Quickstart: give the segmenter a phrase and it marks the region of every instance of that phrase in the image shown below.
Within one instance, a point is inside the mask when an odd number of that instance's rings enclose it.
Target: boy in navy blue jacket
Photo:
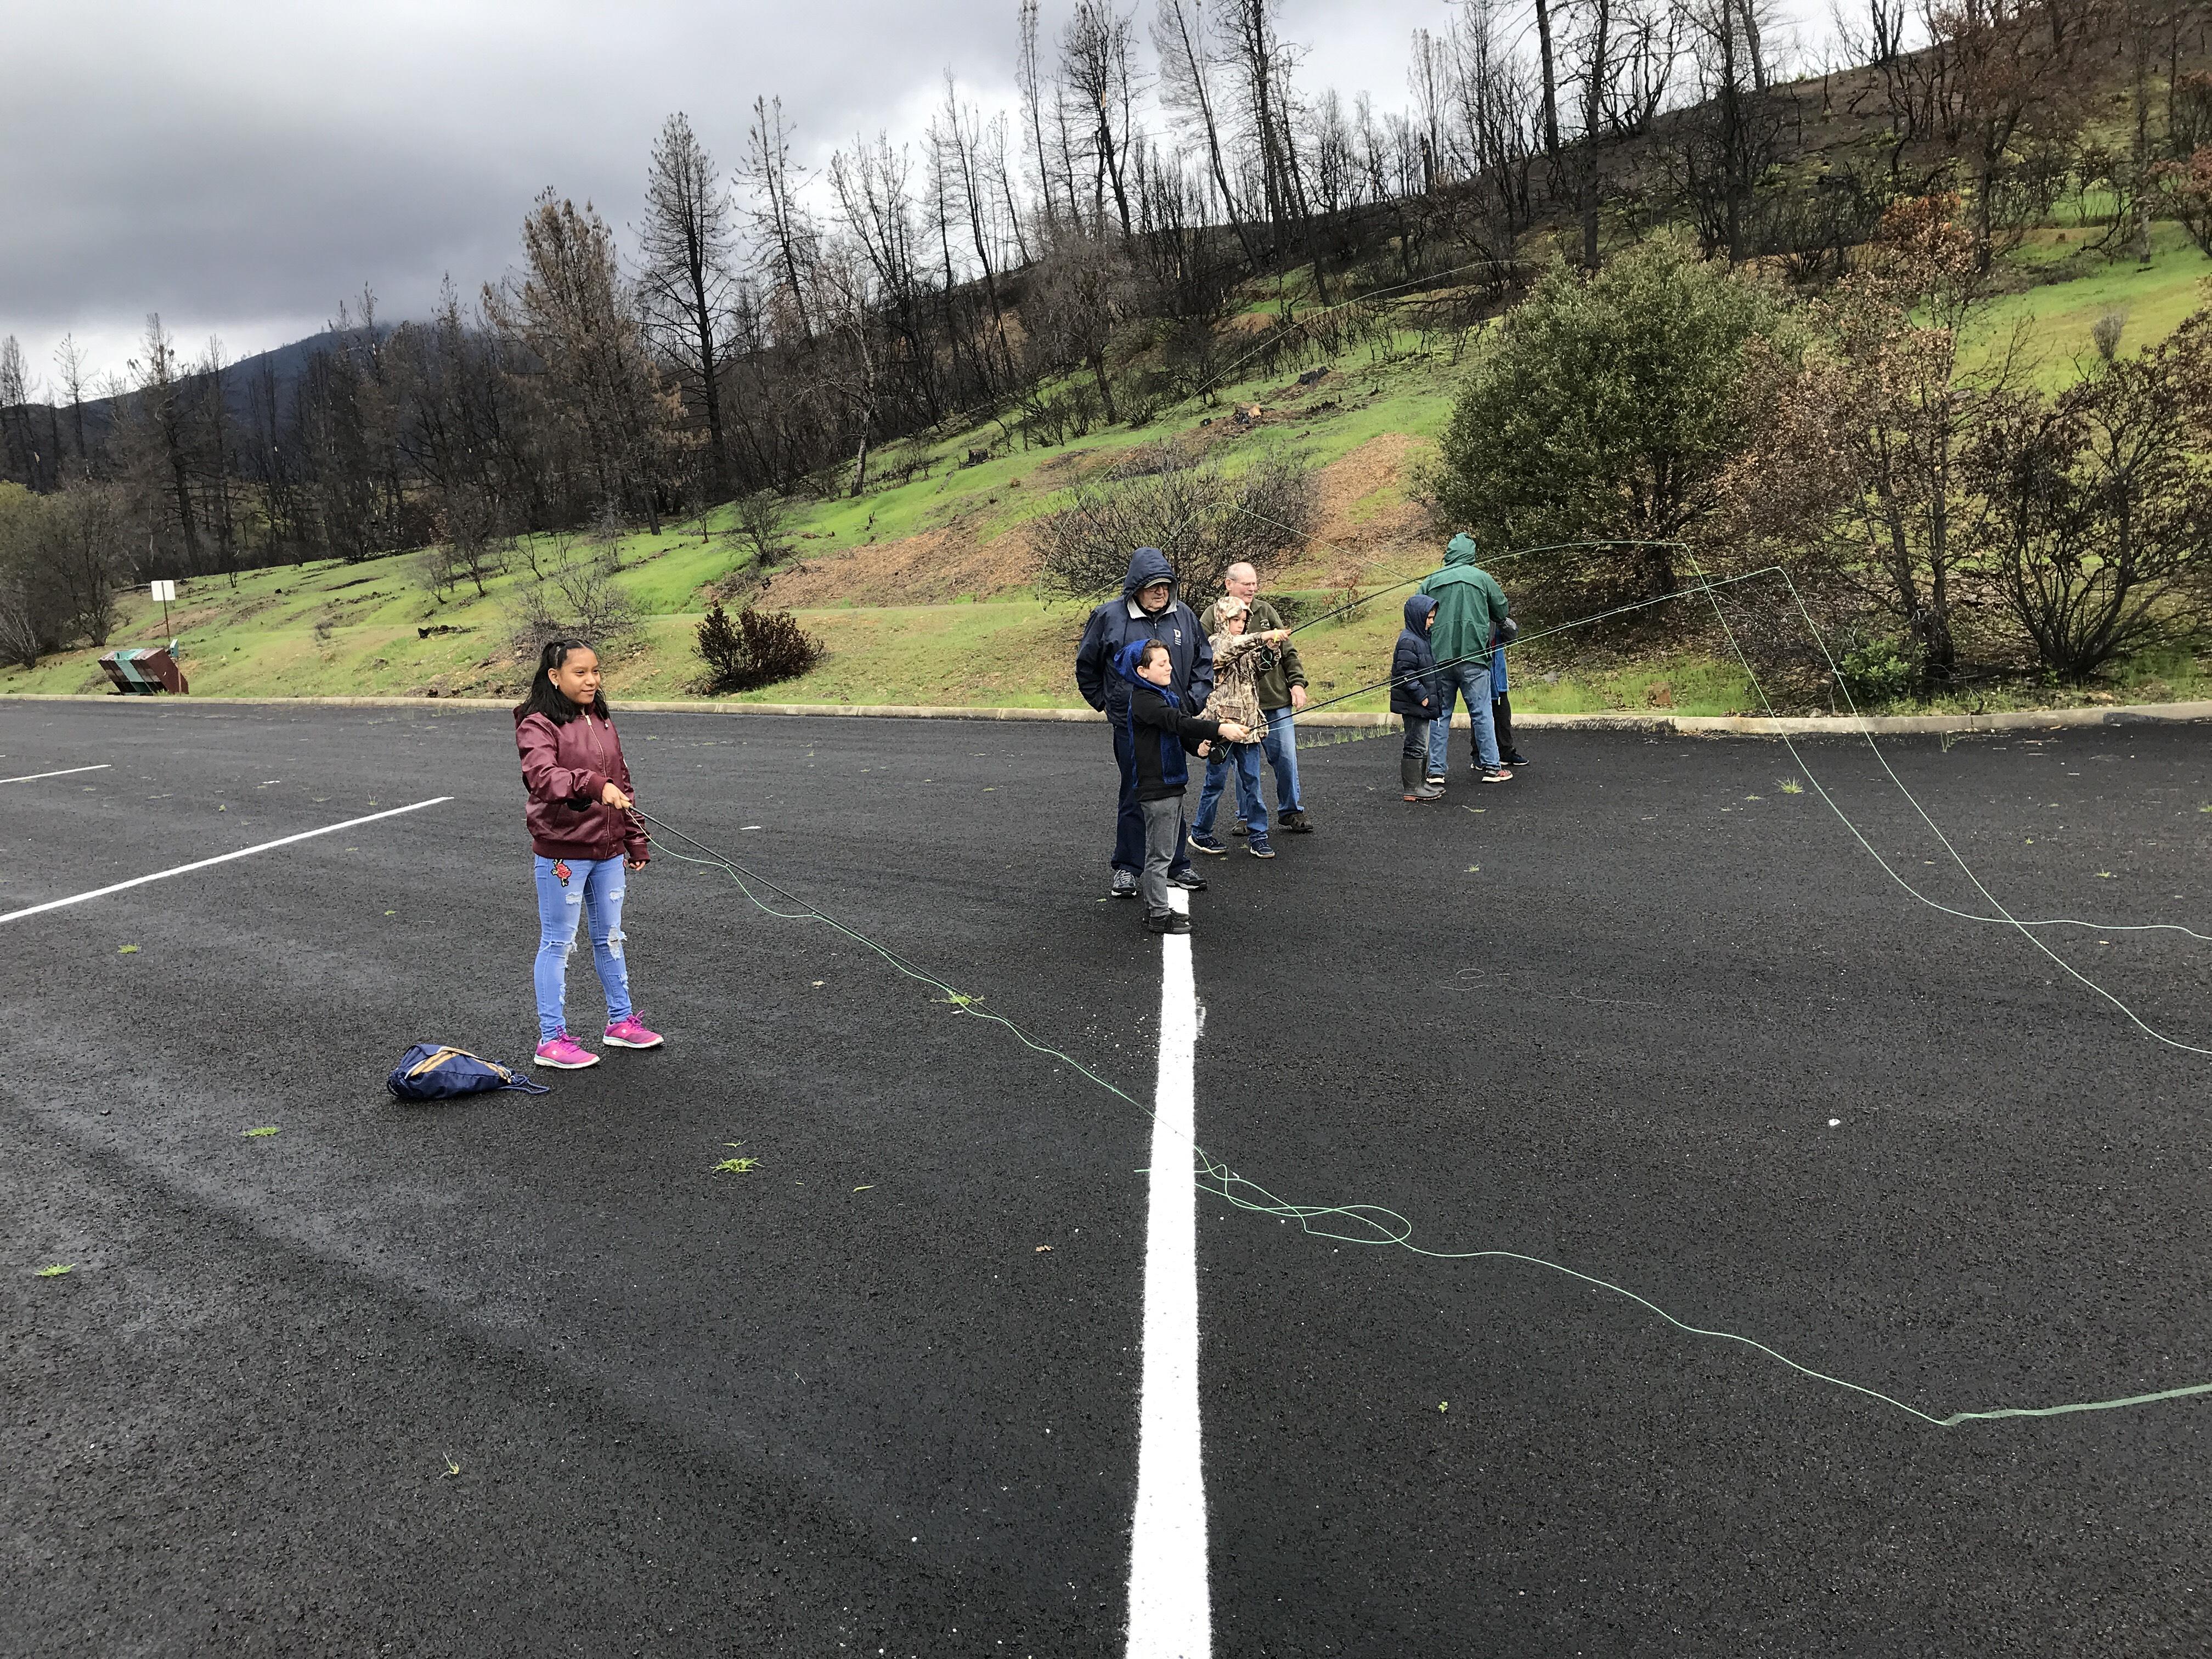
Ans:
[[[1405,738],[1400,768],[1404,801],[1425,802],[1441,799],[1443,791],[1425,780],[1431,723],[1442,708],[1437,678],[1437,660],[1428,636],[1436,616],[1437,600],[1419,592],[1405,601],[1403,629],[1397,640],[1391,668],[1390,709],[1404,720]]]
[[[1155,933],[1189,933],[1188,917],[1174,912],[1169,902],[1169,868],[1185,837],[1182,807],[1189,777],[1185,754],[1206,755],[1213,741],[1250,742],[1249,729],[1233,721],[1216,722],[1184,711],[1182,697],[1171,688],[1176,672],[1168,646],[1150,639],[1127,642],[1112,659],[1116,675],[1128,687],[1125,715],[1135,801],[1143,823],[1144,857],[1140,881],[1146,912],[1144,927]]]
[[[1121,597],[1097,606],[1088,621],[1075,662],[1075,683],[1087,703],[1108,715],[1121,777],[1110,891],[1115,896],[1134,898],[1144,855],[1143,825],[1133,793],[1132,761],[1127,748],[1127,681],[1115,670],[1116,657],[1133,641],[1157,640],[1169,649],[1172,670],[1169,683],[1188,713],[1204,709],[1213,687],[1209,638],[1193,610],[1176,597],[1174,573],[1166,556],[1156,548],[1139,548],[1131,556]],[[1171,882],[1194,891],[1207,884],[1191,869],[1188,852],[1178,846],[1170,875]]]

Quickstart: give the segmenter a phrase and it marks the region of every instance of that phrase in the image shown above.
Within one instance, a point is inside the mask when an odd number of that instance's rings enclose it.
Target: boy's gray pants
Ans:
[[[1176,853],[1182,826],[1183,799],[1180,794],[1158,799],[1143,800],[1137,803],[1144,822],[1145,858],[1140,885],[1148,915],[1164,915],[1171,911],[1168,872]]]

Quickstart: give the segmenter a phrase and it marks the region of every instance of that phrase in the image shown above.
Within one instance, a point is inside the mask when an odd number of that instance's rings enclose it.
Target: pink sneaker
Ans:
[[[599,1064],[599,1057],[586,1050],[564,1031],[555,1037],[540,1043],[535,1052],[536,1064],[558,1069],[581,1069]]]
[[[649,1049],[661,1045],[664,1037],[647,1028],[634,1014],[621,1021],[606,1026],[604,1040],[611,1046],[635,1049]]]

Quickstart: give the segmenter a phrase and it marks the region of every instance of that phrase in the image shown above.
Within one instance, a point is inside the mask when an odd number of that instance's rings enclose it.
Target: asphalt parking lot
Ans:
[[[721,872],[659,857],[630,889],[633,988],[668,1047],[550,1079],[554,1093],[402,1108],[381,1079],[415,1041],[526,1058],[535,917],[509,723],[470,711],[48,704],[1,711],[0,914],[441,796],[439,803],[0,926],[11,1064],[0,1084],[0,1648],[10,1654],[1121,1654],[1127,1649],[1155,1161],[1164,946],[1104,892],[1113,773],[1097,727],[619,714],[642,804],[956,990],[924,986],[822,922],[764,914]],[[1942,1428],[1912,1415],[2098,1401],[2212,1382],[2208,1057],[2148,1036],[2068,965],[2177,1042],[2212,1048],[2212,945],[2176,931],[2009,927],[1947,915],[1884,873],[1813,785],[1929,901],[1988,913],[1913,799],[2015,917],[2211,929],[2212,768],[2203,728],[2143,726],[1883,743],[1905,796],[1863,744],[1530,732],[1528,773],[1417,808],[1396,799],[1395,737],[1315,748],[1304,765],[1318,834],[1206,862],[1193,908],[1195,1133],[1212,1174],[1194,1185],[1197,1455],[1212,1651],[1225,1655],[2196,1653],[2211,1644],[2212,1396]],[[1540,1263],[1560,1264],[1893,1401],[1813,1377]],[[597,988],[579,962],[571,1022],[588,1028]],[[1382,1207],[1425,1255],[1369,1239]]]

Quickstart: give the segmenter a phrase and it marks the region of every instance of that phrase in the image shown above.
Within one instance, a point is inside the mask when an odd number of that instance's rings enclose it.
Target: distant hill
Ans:
[[[289,402],[289,394],[317,354],[368,339],[368,331],[356,327],[344,330],[331,329],[237,360],[226,368],[226,401],[234,416],[243,418],[248,409],[248,389],[266,372],[274,378],[281,404]],[[84,405],[88,441],[96,444],[103,440],[114,417],[114,398],[88,399]],[[47,404],[29,404],[34,429],[45,429]],[[389,339],[398,325],[380,322],[374,326],[376,338]],[[58,409],[57,415],[66,421],[66,409]]]
[[[266,371],[272,374],[281,394],[285,393],[306,374],[310,361],[318,353],[331,351],[349,344],[367,343],[370,331],[358,326],[344,330],[327,329],[299,340],[239,360],[228,370],[233,408],[241,408],[244,388]],[[374,325],[374,337],[379,341],[388,339],[398,325],[380,321]]]

